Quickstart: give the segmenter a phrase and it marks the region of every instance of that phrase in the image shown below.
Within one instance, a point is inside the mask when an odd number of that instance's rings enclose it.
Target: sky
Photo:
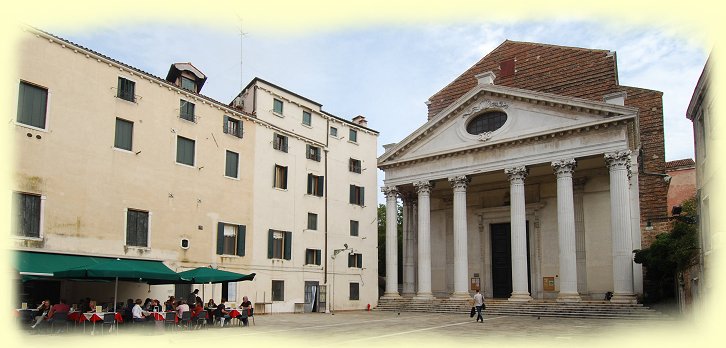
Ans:
[[[687,107],[710,50],[699,40],[687,37],[666,26],[625,25],[602,21],[572,20],[548,21],[526,20],[499,22],[486,20],[458,22],[454,21],[407,24],[382,23],[299,32],[277,32],[245,22],[244,16],[238,22],[225,25],[177,24],[143,21],[131,25],[101,24],[75,29],[51,25],[39,28],[162,78],[166,76],[171,63],[190,62],[208,76],[202,93],[221,102],[229,102],[253,77],[259,77],[320,103],[325,111],[346,119],[362,114],[367,118],[369,127],[379,131],[378,155],[383,153],[382,145],[398,142],[427,121],[427,110],[424,102],[505,40],[524,41],[616,51],[620,84],[663,91],[666,161],[694,157],[692,124],[685,116]],[[383,172],[379,171],[379,183],[382,187]]]

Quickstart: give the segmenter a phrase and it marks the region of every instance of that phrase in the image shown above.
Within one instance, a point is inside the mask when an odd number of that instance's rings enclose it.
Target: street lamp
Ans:
[[[347,243],[344,243],[344,248],[338,249],[334,249],[331,257],[332,261],[331,262],[331,279],[330,304],[329,309],[330,307],[330,312],[334,314],[334,302],[335,297],[334,293],[335,285],[335,262],[336,256],[342,252],[347,251],[351,254],[355,251],[349,247]]]

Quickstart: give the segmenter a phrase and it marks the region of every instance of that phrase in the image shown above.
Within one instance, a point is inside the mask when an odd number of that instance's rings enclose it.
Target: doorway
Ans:
[[[308,313],[313,312],[319,312],[319,300],[320,296],[319,287],[319,283],[316,281],[305,281],[304,308],[304,312]]]
[[[511,243],[511,223],[498,223],[496,224],[490,224],[490,228],[492,257],[492,298],[510,298],[512,291],[512,266]],[[528,290],[531,294],[531,278],[529,256],[529,225],[527,220],[526,224],[527,266]]]

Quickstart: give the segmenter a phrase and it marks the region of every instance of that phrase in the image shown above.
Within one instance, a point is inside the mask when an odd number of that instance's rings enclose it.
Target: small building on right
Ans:
[[[714,286],[713,277],[710,276],[714,269],[716,247],[719,233],[711,229],[712,223],[711,209],[720,206],[716,200],[715,191],[719,190],[716,180],[716,171],[718,164],[718,160],[713,152],[718,150],[713,143],[713,129],[714,103],[715,95],[710,93],[711,71],[711,56],[709,56],[702,73],[697,83],[685,116],[693,123],[696,177],[696,197],[698,213],[699,244],[700,252],[699,269],[697,273],[685,281],[689,282],[692,290],[695,309],[706,308],[704,304]]]

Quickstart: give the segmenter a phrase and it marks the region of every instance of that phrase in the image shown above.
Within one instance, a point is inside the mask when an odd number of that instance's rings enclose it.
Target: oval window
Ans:
[[[506,121],[507,117],[506,113],[499,111],[495,111],[482,114],[475,117],[468,123],[467,127],[467,132],[474,135],[478,135],[482,133],[494,131],[502,127]]]

